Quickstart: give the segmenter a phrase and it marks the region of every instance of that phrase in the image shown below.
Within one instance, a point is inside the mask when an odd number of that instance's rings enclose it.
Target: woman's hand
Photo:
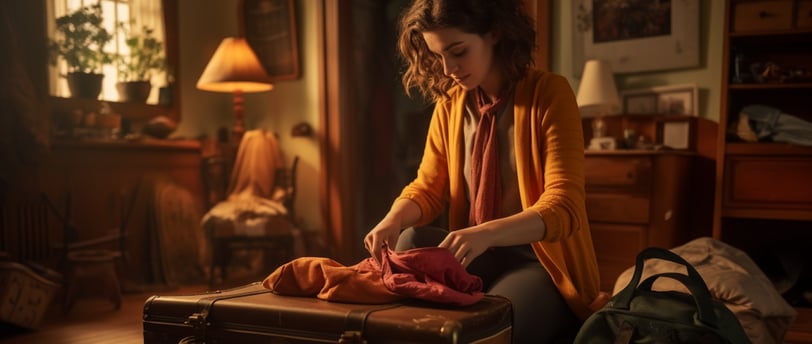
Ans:
[[[382,248],[385,241],[390,248],[394,249],[397,243],[398,238],[400,234],[400,223],[396,223],[387,217],[382,220],[365,236],[364,243],[365,248],[368,250],[373,258],[380,263],[382,256]]]
[[[395,249],[401,230],[414,224],[421,217],[421,211],[417,204],[410,200],[406,199],[399,199],[393,203],[392,207],[385,217],[364,237],[364,247],[370,252],[371,256],[380,263],[382,256],[382,245],[386,242],[391,249]]]
[[[526,210],[519,213],[506,217],[494,220],[475,226],[450,232],[438,247],[446,247],[465,268],[475,259],[491,247],[500,247],[518,245],[543,240],[546,233],[546,224],[536,211]]]
[[[442,242],[437,246],[449,249],[456,259],[465,267],[466,267],[476,258],[487,250],[491,245],[493,231],[489,231],[480,226],[476,226],[450,232]]]

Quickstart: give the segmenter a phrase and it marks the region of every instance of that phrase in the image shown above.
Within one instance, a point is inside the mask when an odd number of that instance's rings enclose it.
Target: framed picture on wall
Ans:
[[[597,0],[573,0],[573,71],[576,76],[580,76],[585,62],[590,59],[599,59],[609,61],[615,73],[625,73],[695,67],[699,65],[699,19],[700,15],[699,0],[665,1],[636,1],[631,7],[627,1]]]
[[[300,67],[296,21],[296,15],[294,0],[240,0],[239,15],[240,29],[242,34],[253,49],[272,81],[291,80],[300,78]]]

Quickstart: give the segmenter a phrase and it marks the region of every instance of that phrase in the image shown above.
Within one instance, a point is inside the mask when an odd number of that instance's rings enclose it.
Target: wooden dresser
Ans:
[[[655,145],[663,145],[664,124],[680,121],[688,124],[687,136],[684,141],[689,144],[683,149],[641,149],[585,150],[585,175],[586,205],[601,276],[601,287],[603,291],[611,292],[620,273],[633,266],[637,254],[643,249],[650,246],[673,248],[698,237],[711,235],[713,210],[715,147],[717,128],[715,122],[699,117],[675,115],[624,115],[608,116],[604,118],[608,135],[621,142],[625,131],[629,131]],[[586,147],[592,135],[591,119],[585,117],[583,124]]]
[[[192,193],[202,206],[203,198],[201,172],[201,146],[198,141],[148,140],[133,142],[113,140],[86,141],[75,141],[53,142],[50,152],[41,169],[39,179],[43,188],[59,209],[64,209],[65,195],[70,194],[72,200],[70,217],[78,230],[79,239],[84,240],[102,236],[120,224],[122,215],[137,198],[139,181],[147,175],[167,176]],[[126,275],[121,280],[142,283],[149,264],[149,254],[145,248],[148,244],[147,230],[149,218],[144,207],[133,209],[126,227],[128,232],[127,249]],[[53,238],[61,238],[62,233],[54,233]]]
[[[684,151],[618,150],[606,151],[585,151],[586,205],[601,276],[601,289],[608,292],[613,291],[615,280],[623,271],[633,266],[637,253],[649,246],[669,248],[682,244],[693,238],[710,233],[701,233],[703,226],[696,226],[695,209],[688,204],[695,198],[698,203],[701,191],[689,186],[697,176],[693,173],[695,153]],[[705,197],[705,203],[709,203],[709,198]],[[706,195],[713,191],[707,190]]]

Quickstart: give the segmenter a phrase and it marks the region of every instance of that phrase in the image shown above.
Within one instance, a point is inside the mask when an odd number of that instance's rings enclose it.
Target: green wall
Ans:
[[[706,0],[699,0],[700,4],[700,65],[694,68],[640,73],[616,74],[616,82],[619,90],[691,83],[696,83],[699,89],[699,116],[718,122],[720,107],[720,94],[722,70],[722,37],[724,21],[724,1]],[[573,49],[573,14],[571,1],[553,1],[552,18],[552,71],[566,76],[576,92],[580,81],[574,76],[573,71],[575,67],[571,58]]]
[[[301,156],[298,167],[298,191],[295,209],[302,222],[302,229],[314,230],[320,227],[319,193],[317,180],[320,167],[317,137],[303,138],[290,136],[291,130],[296,123],[307,122],[318,132],[318,94],[317,35],[316,0],[295,0],[301,72],[300,79],[278,82],[270,92],[244,94],[244,115],[247,130],[261,128],[278,133],[280,145],[289,164],[295,155]],[[223,38],[239,35],[238,8],[239,1],[205,0],[179,0],[179,29],[181,120],[176,136],[195,138],[200,136],[215,137],[218,128],[222,126],[230,129],[233,125],[233,103],[231,94],[209,92],[196,89],[195,85],[212,55]]]

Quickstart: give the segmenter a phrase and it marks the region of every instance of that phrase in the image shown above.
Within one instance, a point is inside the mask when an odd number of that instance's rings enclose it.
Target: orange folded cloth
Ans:
[[[263,286],[280,295],[311,297],[329,301],[352,303],[377,304],[394,302],[407,298],[390,291],[384,286],[380,266],[374,259],[368,258],[353,266],[345,266],[329,258],[315,257],[302,257],[293,260],[279,267],[263,280]]]
[[[469,274],[447,249],[437,247],[417,248],[400,252],[394,252],[385,245],[382,265],[372,258],[367,258],[355,265],[347,267],[329,258],[305,257],[295,259],[279,267],[263,281],[263,286],[280,295],[314,297],[324,300],[351,303],[377,304],[394,302],[407,298],[412,298],[439,303],[463,306],[476,303],[484,296],[481,279],[477,276]]]

